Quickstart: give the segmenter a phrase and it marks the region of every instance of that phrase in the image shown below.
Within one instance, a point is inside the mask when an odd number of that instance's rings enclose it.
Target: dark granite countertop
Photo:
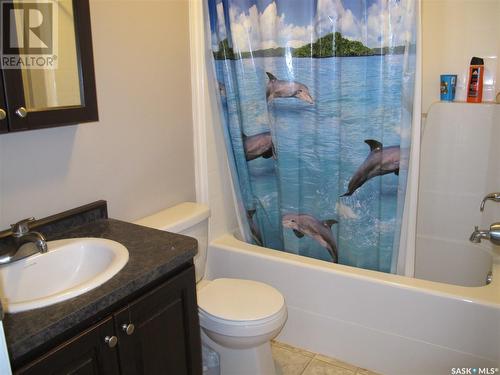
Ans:
[[[104,238],[114,240],[124,245],[129,250],[129,261],[121,271],[104,284],[86,293],[66,301],[42,308],[14,314],[5,314],[3,321],[9,353],[12,362],[41,347],[55,338],[73,330],[85,322],[89,322],[97,318],[101,319],[104,313],[109,313],[113,305],[138,291],[145,286],[165,276],[180,266],[189,263],[197,252],[197,241],[193,238],[166,232],[112,219],[102,219],[91,223],[83,225],[59,234],[52,234],[47,240],[52,240],[64,238],[91,237]]]

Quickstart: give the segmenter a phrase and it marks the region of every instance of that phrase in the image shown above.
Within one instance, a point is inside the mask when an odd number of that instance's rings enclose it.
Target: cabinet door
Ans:
[[[127,307],[115,314],[115,329],[119,338],[119,352],[121,373],[125,375],[196,375],[201,374],[201,349],[196,294],[194,267],[184,271],[132,303]],[[126,326],[132,323],[136,329],[132,332],[126,333]]]
[[[113,321],[110,317],[101,322],[75,337],[52,350],[40,358],[24,367],[14,372],[15,374],[32,375],[93,375],[91,374],[110,375],[119,374],[119,369],[117,351],[117,347],[111,348],[105,341],[106,336],[112,337],[114,333]]]

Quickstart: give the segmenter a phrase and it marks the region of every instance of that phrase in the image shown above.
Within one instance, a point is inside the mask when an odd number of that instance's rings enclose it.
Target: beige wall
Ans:
[[[439,74],[458,74],[457,100],[465,100],[466,96],[465,88],[467,79],[469,62],[472,56],[477,56],[485,58],[486,72],[483,100],[493,100],[495,93],[500,90],[500,83],[498,82],[500,66],[498,59],[500,52],[500,0],[422,0],[423,46],[423,101],[422,111],[427,112],[430,105],[434,102],[439,100]]]
[[[0,136],[0,228],[27,216],[41,217],[99,199],[107,199],[111,217],[132,220],[181,201],[195,200],[190,82],[188,4],[187,0],[149,1],[129,1],[91,0],[92,27],[100,121],[97,123],[4,135]]]

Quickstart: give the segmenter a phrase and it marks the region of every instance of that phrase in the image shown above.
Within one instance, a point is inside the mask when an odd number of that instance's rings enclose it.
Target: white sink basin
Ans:
[[[129,256],[127,249],[117,242],[111,240],[96,238],[76,238],[47,242],[48,252],[44,254],[38,253],[29,257],[10,264],[0,266],[0,297],[4,311],[14,313],[46,306],[72,298],[94,289],[110,279],[124,267],[128,260]]]

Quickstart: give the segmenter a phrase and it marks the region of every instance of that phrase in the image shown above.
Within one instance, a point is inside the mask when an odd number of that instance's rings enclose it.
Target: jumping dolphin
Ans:
[[[331,231],[331,225],[338,223],[334,219],[322,221],[317,220],[315,217],[305,214],[285,214],[282,218],[283,226],[293,229],[295,234],[299,239],[306,235],[312,238],[326,248],[332,257],[334,263],[338,263],[338,251],[336,242]]]
[[[348,191],[341,196],[350,196],[368,180],[374,177],[392,173],[399,175],[400,146],[394,146],[384,147],[383,144],[375,140],[369,139],[364,141],[366,143],[370,146],[370,152],[366,159],[356,171],[349,182],[348,187]]]
[[[278,80],[272,73],[266,72],[268,76],[269,80],[267,84],[266,94],[267,102],[271,102],[274,98],[287,98],[294,97],[298,99],[302,100],[310,104],[314,104],[314,101],[310,94],[307,86],[299,82],[293,81]]]
[[[243,135],[243,142],[246,159],[248,161],[253,160],[260,157],[267,159],[271,157],[275,158],[275,152],[270,131],[250,136]]]
[[[253,217],[256,211],[257,210],[253,209],[251,210],[247,210],[246,213],[251,232],[253,238],[257,245],[261,246],[263,245],[261,236],[260,231],[256,223],[254,222]]]

